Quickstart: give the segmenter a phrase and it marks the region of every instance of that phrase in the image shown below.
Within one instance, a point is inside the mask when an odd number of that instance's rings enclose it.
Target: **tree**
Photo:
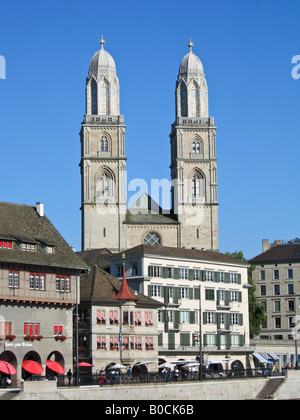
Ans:
[[[260,334],[261,327],[264,321],[266,316],[265,313],[265,309],[263,305],[258,302],[255,295],[256,287],[252,279],[252,274],[256,266],[252,265],[248,269],[248,284],[252,286],[249,290],[248,294],[249,310],[249,320],[250,336],[252,337]],[[242,251],[236,251],[233,253],[226,252],[226,254],[234,258],[244,262],[248,262],[244,256]]]

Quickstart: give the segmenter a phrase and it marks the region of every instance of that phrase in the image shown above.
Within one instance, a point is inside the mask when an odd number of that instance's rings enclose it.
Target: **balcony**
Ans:
[[[223,300],[218,300],[217,303],[217,309],[220,310],[230,310],[232,307],[232,302],[227,301]]]

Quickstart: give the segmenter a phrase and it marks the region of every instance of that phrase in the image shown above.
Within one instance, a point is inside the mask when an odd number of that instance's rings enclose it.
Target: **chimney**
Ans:
[[[35,203],[37,204],[36,209],[37,212],[40,217],[44,217],[44,203],[38,202],[39,203]]]
[[[263,239],[262,242],[262,251],[265,252],[271,248],[271,244],[270,246],[269,241],[268,239]]]

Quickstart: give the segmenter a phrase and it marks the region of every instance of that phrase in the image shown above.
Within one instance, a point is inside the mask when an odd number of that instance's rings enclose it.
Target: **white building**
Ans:
[[[123,255],[125,254],[126,279],[129,285],[134,289],[164,304],[163,308],[158,310],[158,319],[157,319],[159,354],[160,359],[171,361],[180,358],[195,360],[199,355],[199,334],[201,330],[203,361],[207,362],[213,358],[220,361],[226,359],[227,363],[222,364],[224,369],[231,368],[234,361],[242,368],[250,366],[246,360],[249,350],[248,278],[247,273],[248,265],[227,255],[210,251],[157,246],[141,245],[130,249],[121,254],[115,254],[107,257],[111,264],[110,270],[112,275],[121,278],[122,272]]]

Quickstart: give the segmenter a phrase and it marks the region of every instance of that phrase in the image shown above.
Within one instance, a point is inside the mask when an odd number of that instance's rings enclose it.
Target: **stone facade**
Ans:
[[[142,207],[140,214],[132,213],[132,208],[127,209],[126,185],[125,126],[119,107],[119,96],[120,92],[115,63],[112,57],[104,49],[104,40],[100,39],[101,49],[95,53],[91,61],[86,88],[86,114],[82,123],[81,134],[82,218],[82,250],[107,248],[114,252],[126,249],[147,242],[148,235],[155,234],[160,245],[191,248],[201,248],[218,250],[218,207],[217,196],[216,137],[216,129],[213,118],[208,117],[208,89],[201,61],[192,51],[192,42],[189,43],[190,51],[182,60],[176,85],[176,120],[172,127],[171,136],[171,180],[167,195],[172,191],[172,208],[167,213],[155,203],[155,212],[151,206]]]

